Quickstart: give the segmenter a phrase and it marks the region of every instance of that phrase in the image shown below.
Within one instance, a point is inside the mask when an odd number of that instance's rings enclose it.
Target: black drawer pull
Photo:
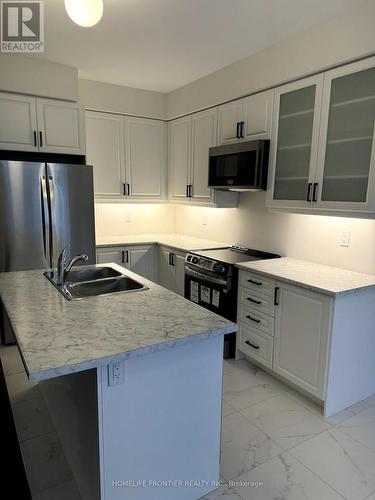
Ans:
[[[264,283],[256,281],[255,281],[251,279],[246,280],[250,283],[260,286]]]
[[[261,301],[259,301],[254,299],[250,297],[247,297],[247,300],[259,305],[263,302]]]
[[[255,349],[259,349],[260,347],[254,344],[253,344],[249,341],[245,341],[245,345],[246,344]]]
[[[252,321],[256,323],[260,323],[262,321],[260,320],[255,318],[249,315],[248,315],[245,317]]]
[[[307,202],[311,202],[311,193],[312,183],[308,183],[307,188],[307,195],[306,200]]]

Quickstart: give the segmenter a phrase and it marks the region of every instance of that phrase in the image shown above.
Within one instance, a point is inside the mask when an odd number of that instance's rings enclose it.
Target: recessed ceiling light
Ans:
[[[77,24],[84,27],[89,27],[93,26],[99,22],[102,16],[103,12],[103,0],[65,0],[65,7],[68,14],[71,19]]]

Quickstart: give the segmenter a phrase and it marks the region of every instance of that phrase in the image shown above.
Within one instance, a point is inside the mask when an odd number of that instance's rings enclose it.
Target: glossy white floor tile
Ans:
[[[231,414],[236,412],[237,411],[224,400],[222,402],[222,417],[224,417]]]
[[[18,346],[12,345],[10,346],[0,346],[0,356],[3,368],[4,374],[5,376],[24,372],[24,368],[22,360],[17,347]]]
[[[338,427],[341,431],[349,435],[353,438],[374,451],[375,453],[375,407],[373,406],[368,408],[360,413],[348,419],[341,423]]]
[[[56,433],[54,432],[48,434],[24,441],[21,445],[21,449],[26,467],[26,472],[31,491],[34,495],[47,489],[59,486],[61,484],[73,479],[71,471]]]
[[[282,449],[268,436],[254,426],[239,413],[235,413],[224,418],[222,426],[221,457],[221,464],[220,471],[222,476],[226,479],[232,479],[266,461],[282,452]]]
[[[75,481],[71,480],[52,488],[50,488],[34,495],[32,494],[33,500],[83,500],[76,485]]]
[[[306,466],[340,493],[348,500],[363,500],[370,494],[375,491],[375,453],[353,439],[336,428],[332,427],[327,431],[301,444],[290,450],[291,453]]]
[[[329,417],[326,417],[326,420],[333,425],[337,425],[343,422],[349,418],[362,412],[366,410],[370,406],[364,401],[355,404]]]
[[[252,406],[241,411],[242,414],[258,427],[268,434],[272,439],[285,449],[288,449],[308,439],[330,427],[330,425],[323,419],[312,413],[292,399],[282,394]]]
[[[12,408],[14,419],[16,426],[19,441],[23,441],[51,432],[55,430],[53,425],[47,408],[43,398],[41,397],[37,397],[14,404]]]
[[[237,478],[237,481],[241,481],[242,485],[234,486],[244,500],[344,500],[341,496],[329,486],[296,460],[287,452],[286,452],[261,465],[249,472]],[[252,485],[258,485],[258,488]]]
[[[241,391],[231,390],[226,390],[224,394],[224,401],[228,402],[232,407],[239,411],[253,405],[266,400],[280,393],[280,388],[268,382],[263,382]]]

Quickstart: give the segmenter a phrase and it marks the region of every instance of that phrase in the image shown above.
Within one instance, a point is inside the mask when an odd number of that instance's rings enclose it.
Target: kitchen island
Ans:
[[[215,488],[219,475],[223,335],[238,330],[236,325],[131,272],[113,264],[111,266],[147,286],[146,290],[68,301],[56,289],[39,271],[31,271],[0,274],[0,294],[3,305],[13,329],[29,380],[38,381],[83,498],[110,500],[125,499],[197,499]]]

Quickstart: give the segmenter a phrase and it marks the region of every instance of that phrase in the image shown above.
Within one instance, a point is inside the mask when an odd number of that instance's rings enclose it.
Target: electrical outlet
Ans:
[[[127,213],[126,216],[126,222],[129,223],[133,222],[133,217],[131,213]]]
[[[111,386],[119,385],[123,383],[124,381],[124,362],[122,361],[115,361],[117,362],[110,363],[108,366],[108,385]]]
[[[343,247],[349,247],[350,243],[350,232],[348,231],[342,231],[340,235],[340,246]]]
[[[207,215],[203,215],[203,222],[202,220],[203,225],[207,225],[208,219]]]

